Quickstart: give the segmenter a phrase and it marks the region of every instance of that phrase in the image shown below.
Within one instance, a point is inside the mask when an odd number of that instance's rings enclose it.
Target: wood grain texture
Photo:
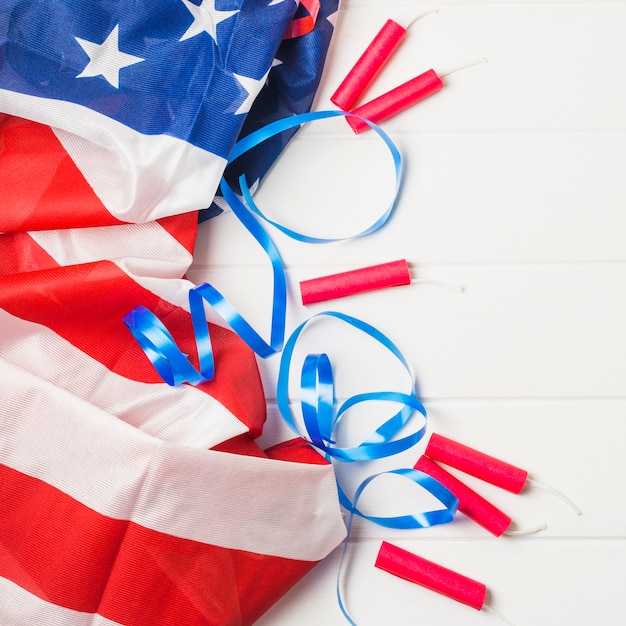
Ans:
[[[288,331],[314,313],[334,309],[362,318],[389,335],[408,358],[429,416],[429,428],[528,469],[532,477],[562,490],[582,511],[581,517],[548,492],[529,486],[517,497],[468,478],[469,485],[507,512],[520,530],[544,521],[547,529],[531,536],[494,538],[461,515],[449,526],[400,533],[357,522],[343,589],[352,616],[360,626],[380,624],[468,625],[504,623],[495,616],[477,612],[374,569],[373,564],[381,540],[388,540],[487,584],[490,604],[518,626],[620,626],[626,622],[620,565],[626,558],[626,506],[623,496],[626,464],[626,90],[622,78],[626,47],[626,1],[583,3],[560,0],[519,3],[449,1],[436,5],[410,0],[344,0],[315,109],[333,108],[328,98],[386,18],[405,23],[426,10],[439,10],[417,22],[368,93],[370,98],[431,67],[440,71],[484,56],[488,61],[449,75],[443,91],[383,125],[402,151],[405,163],[404,186],[393,216],[385,227],[369,237],[321,246],[299,244],[269,228],[287,267],[289,284]],[[342,119],[304,127],[254,196],[267,213],[314,235],[347,235],[372,221],[388,202],[393,181],[389,155],[373,133],[355,137]],[[268,263],[230,213],[202,225],[190,279],[214,282],[267,337],[269,333],[271,277]],[[341,325],[323,322],[306,333],[299,353],[327,351],[335,367],[339,397],[374,388],[402,387],[402,373],[373,345]],[[297,286],[300,280],[406,257],[415,280],[408,286],[302,307]],[[336,551],[258,622],[263,626],[346,624],[337,606],[335,589],[340,550]],[[268,445],[290,436],[275,407],[278,356],[259,363],[269,404],[268,426],[260,443]],[[385,484],[370,494],[367,506],[389,513],[420,504],[419,496]],[[346,426],[346,439],[362,437],[378,414],[375,409]],[[346,488],[354,488],[369,470],[350,466],[337,469]],[[424,449],[423,443],[387,465],[410,466]]]

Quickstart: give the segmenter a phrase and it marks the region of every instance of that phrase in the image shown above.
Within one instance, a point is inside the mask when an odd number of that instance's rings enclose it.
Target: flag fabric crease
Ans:
[[[273,68],[268,80],[255,100],[241,130],[240,138],[246,136],[272,122],[309,111],[312,107],[333,32],[339,4],[338,0],[323,1],[318,13],[315,29],[305,37],[290,38],[282,42],[273,61]],[[245,174],[250,187],[256,186],[268,172],[275,161],[296,133],[298,129],[290,129],[267,139],[244,154],[226,167],[225,176],[231,188],[238,190],[240,175]],[[216,197],[209,208],[200,212],[200,221],[205,220],[229,208],[218,189]]]
[[[193,258],[199,211],[212,204],[230,152],[262,91],[267,104],[273,100],[270,77],[282,67],[274,60],[288,48],[283,65],[302,68],[309,86],[306,99],[294,88],[294,108],[312,105],[338,1],[322,2],[314,31],[296,39],[282,41],[298,7],[292,0],[161,0],[152,3],[70,0],[5,0],[0,7],[0,382],[4,400],[0,409],[0,622],[8,626],[121,624],[131,626],[251,624],[313,566],[339,544],[345,535],[332,468],[304,442],[294,440],[265,451],[257,446],[267,411],[255,355],[213,312],[207,311],[216,362],[215,379],[197,386],[170,387],[161,380],[121,319],[139,304],[159,315],[186,354],[195,354],[187,294],[194,285],[184,276]],[[262,170],[283,148],[265,153]],[[248,124],[263,124],[263,113]],[[313,51],[307,58],[307,37]]]

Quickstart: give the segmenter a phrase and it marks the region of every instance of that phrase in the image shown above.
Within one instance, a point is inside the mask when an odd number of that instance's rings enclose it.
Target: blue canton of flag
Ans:
[[[267,81],[255,101],[241,131],[240,138],[278,119],[310,111],[320,82],[328,48],[333,34],[340,4],[340,0],[321,0],[320,7],[314,30],[304,36],[284,40],[277,51],[273,67]],[[298,129],[292,129],[269,139],[250,150],[227,167],[225,175],[232,188],[237,189],[239,176],[245,172],[248,183],[253,189],[262,180]],[[200,222],[215,216],[229,207],[219,192],[210,208],[200,212]]]
[[[0,5],[0,112],[48,125],[114,219],[125,222],[142,222],[206,208],[213,200],[230,153],[254,101],[264,85],[285,32],[298,9],[295,0],[155,0],[147,3],[112,0],[1,0]]]
[[[146,135],[165,134],[187,141],[225,158],[252,103],[264,84],[278,45],[295,9],[294,1],[270,2],[231,0],[205,0],[201,3],[184,0],[161,0],[156,11],[154,2],[125,2],[105,1],[85,3],[81,0],[4,0],[0,9],[0,38],[2,61],[0,88],[33,96],[66,101],[85,106]]]

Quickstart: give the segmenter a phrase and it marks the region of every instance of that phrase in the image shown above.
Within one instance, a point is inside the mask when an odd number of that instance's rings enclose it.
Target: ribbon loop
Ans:
[[[289,129],[311,121],[339,117],[357,117],[361,122],[374,130],[383,141],[392,156],[395,182],[392,198],[388,205],[377,219],[364,229],[351,235],[336,238],[311,236],[289,228],[277,221],[271,219],[256,205],[244,174],[240,175],[239,182],[242,197],[250,211],[289,237],[301,242],[313,244],[331,243],[361,237],[372,233],[381,228],[389,219],[395,207],[398,198],[402,177],[403,164],[401,155],[394,143],[384,130],[369,120],[345,111],[321,111],[296,116],[276,121],[248,135],[235,146],[233,160],[248,150],[275,135]],[[222,180],[222,190],[229,184]]]
[[[400,468],[375,474],[365,479],[356,490],[351,513],[384,527],[396,529],[417,529],[451,522],[458,508],[458,499],[445,487],[439,482],[427,474],[418,470],[406,468]],[[420,486],[435,497],[442,504],[443,508],[422,512],[416,515],[405,515],[385,517],[373,516],[365,514],[357,508],[357,504],[364,491],[371,482],[384,475],[397,475],[405,478]]]
[[[122,319],[159,374],[168,385],[175,386],[187,381],[194,386],[211,379],[213,375],[213,368],[212,357],[205,371],[199,372],[189,361],[187,357],[178,347],[173,337],[157,316],[143,306],[137,306]]]
[[[401,468],[372,475],[364,480],[355,491],[354,503],[350,503],[340,487],[340,499],[344,498],[348,502],[341,502],[351,512],[347,525],[347,535],[343,548],[337,575],[336,594],[339,607],[346,620],[353,626],[357,626],[347,610],[341,591],[341,579],[352,528],[355,516],[359,516],[371,522],[384,527],[394,529],[417,529],[452,522],[458,509],[458,499],[445,487],[427,474],[413,469]],[[359,500],[365,489],[380,476],[394,474],[405,478],[420,486],[435,497],[442,504],[443,508],[422,512],[416,515],[407,515],[384,517],[367,515],[361,512],[357,506]]]
[[[285,233],[299,240],[314,243],[331,242],[339,239],[320,239],[302,235],[266,218],[254,203],[246,179],[242,175],[240,182],[243,202],[223,176],[220,186],[224,198],[236,216],[265,252],[271,263],[273,276],[273,290],[270,341],[264,340],[219,291],[207,282],[189,291],[189,302],[198,353],[200,371],[196,370],[178,348],[173,338],[158,318],[142,307],[138,307],[124,317],[125,323],[163,380],[170,385],[179,385],[186,382],[196,385],[213,377],[215,368],[209,332],[202,299],[214,307],[224,320],[254,352],[264,359],[282,351],[285,334],[287,297],[287,286],[284,266],[277,249],[271,238],[255,218],[255,215],[272,224]],[[229,159],[229,163],[264,141],[285,131],[313,121],[352,114],[340,111],[322,111],[307,113],[281,119],[269,124],[239,140],[234,146]],[[396,174],[395,192],[391,202],[382,215],[368,228],[353,237],[358,237],[375,231],[387,221],[395,205],[399,192],[402,164],[400,153],[386,133],[374,124],[368,122],[384,141],[392,155]]]
[[[327,311],[311,317],[297,328],[286,342],[280,363],[277,389],[277,401],[279,410],[284,420],[296,434],[305,438],[322,452],[327,458],[347,462],[375,460],[393,455],[408,449],[420,441],[426,432],[426,424],[407,436],[396,438],[397,434],[407,423],[416,410],[426,419],[426,410],[416,396],[415,385],[410,367],[397,346],[379,330],[363,321],[339,312]],[[301,334],[310,322],[320,317],[331,317],[348,324],[372,338],[395,356],[405,369],[410,385],[409,392],[381,391],[357,394],[347,399],[335,411],[334,380],[329,358],[326,354],[310,354],[304,359],[301,376],[301,405],[305,433],[297,426],[289,401],[289,374],[296,344]],[[390,418],[382,424],[360,444],[354,447],[340,447],[336,445],[334,431],[339,422],[351,408],[360,403],[382,401],[400,404],[401,408]]]

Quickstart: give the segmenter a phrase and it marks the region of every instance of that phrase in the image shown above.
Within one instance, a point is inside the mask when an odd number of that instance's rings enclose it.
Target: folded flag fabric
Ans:
[[[3,359],[0,363],[2,394],[12,402],[2,404],[2,436],[0,550],[0,621],[8,626],[41,624],[216,625],[251,624],[339,540],[337,513],[328,496],[335,486],[326,466],[206,450],[165,442],[136,429],[110,413]]]
[[[323,0],[318,13],[316,25],[313,31],[305,37],[290,38],[283,40],[276,54],[271,72],[266,83],[255,100],[241,130],[240,138],[245,136],[274,121],[309,111],[313,104],[321,78],[327,52],[333,33],[340,0]],[[278,157],[296,133],[296,127],[274,136],[251,149],[228,166],[225,173],[226,178],[233,189],[238,189],[240,174],[245,174],[249,186],[253,188],[262,180]],[[228,209],[219,191],[211,207],[200,212],[199,219],[203,221]]]
[[[162,381],[121,320],[138,304],[151,309],[166,325],[183,351],[196,358],[187,294],[192,285],[184,276],[192,260],[199,209],[210,205],[227,160],[256,94],[260,91],[297,4],[291,1],[170,0],[148,3],[65,0],[9,0],[0,4],[0,341],[0,539],[0,623],[7,626],[121,624],[130,626],[251,624],[345,537],[332,468],[302,442],[290,442],[264,452],[255,443],[265,423],[265,401],[255,355],[214,313],[207,311],[216,360],[215,379],[197,386],[170,387]]]
[[[294,0],[163,0],[147,3],[137,3],[73,0],[4,0],[0,5],[0,111],[54,127],[56,136],[115,221],[140,222],[210,206],[228,157],[254,101],[267,80],[283,36],[298,7]],[[328,31],[329,20],[325,17],[309,36],[317,54],[301,63],[301,73],[322,59],[317,31]],[[294,95],[301,97],[295,84]]]

